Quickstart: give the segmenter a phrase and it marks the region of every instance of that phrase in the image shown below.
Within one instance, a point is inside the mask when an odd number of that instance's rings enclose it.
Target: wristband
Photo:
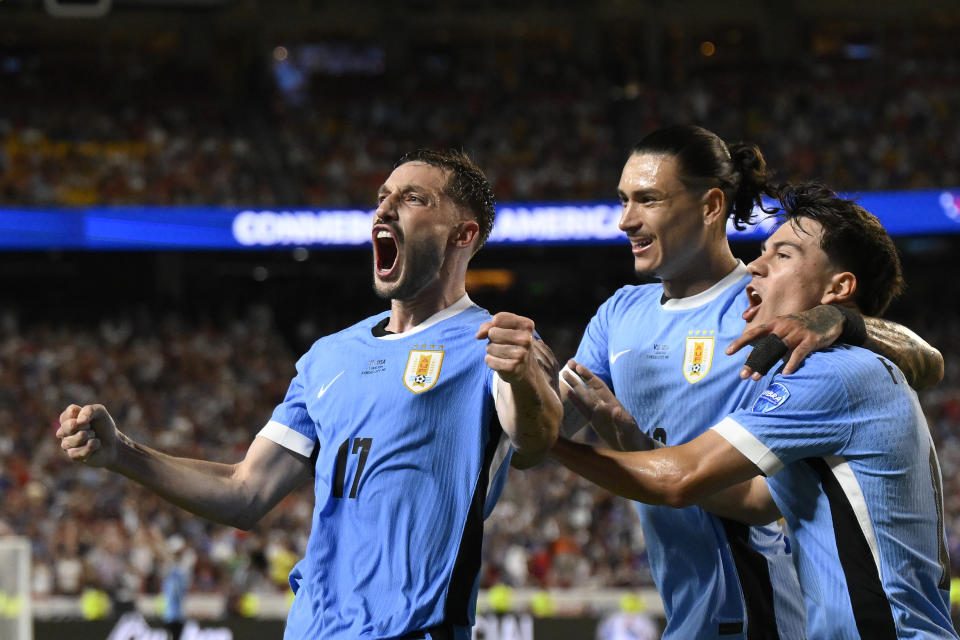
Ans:
[[[856,310],[850,307],[831,302],[830,306],[840,311],[844,319],[842,331],[838,339],[839,342],[843,342],[855,346],[861,346],[865,343],[867,338],[866,325],[863,316]]]
[[[745,363],[745,365],[754,371],[764,375],[769,371],[771,367],[779,361],[788,350],[786,345],[776,334],[769,334],[759,341],[749,355]]]

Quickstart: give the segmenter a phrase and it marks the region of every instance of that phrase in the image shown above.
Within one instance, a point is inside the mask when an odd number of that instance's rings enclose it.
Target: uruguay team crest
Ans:
[[[711,368],[714,350],[715,340],[713,336],[703,337],[692,336],[687,338],[683,364],[683,374],[687,381],[692,384],[698,382],[704,378]]]
[[[444,355],[443,350],[411,350],[404,373],[403,380],[405,386],[414,393],[421,393],[433,387],[438,379]]]

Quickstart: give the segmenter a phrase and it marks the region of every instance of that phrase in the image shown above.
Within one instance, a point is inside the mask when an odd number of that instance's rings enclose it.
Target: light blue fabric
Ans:
[[[746,357],[743,352],[727,357],[723,350],[744,331],[742,313],[749,305],[744,289],[750,278],[743,264],[716,285],[699,295],[662,302],[663,288],[660,284],[623,287],[601,305],[585,331],[575,359],[601,377],[648,435],[671,446],[693,440],[739,406],[741,399],[758,394],[757,382],[739,380],[738,374]],[[697,507],[678,509],[637,503],[652,573],[663,600],[668,623],[662,638],[669,640],[746,638],[749,630],[743,589],[757,590],[753,577],[741,577],[721,519]],[[803,638],[803,604],[787,543],[778,526],[737,528],[753,549],[765,557],[773,587],[776,628],[764,632],[783,638]]]
[[[295,596],[284,637],[289,640],[391,638],[446,622],[470,629],[475,611],[483,517],[499,494],[510,456],[493,469],[494,453],[505,437],[495,415],[492,372],[484,363],[486,341],[474,338],[479,325],[491,317],[484,309],[469,305],[465,310],[410,335],[374,337],[370,329],[389,314],[371,317],[348,329],[318,340],[299,362],[286,399],[275,410],[271,421],[310,439],[316,449],[315,508],[307,551],[289,577]]]
[[[807,604],[809,637],[854,638],[883,638],[884,619],[899,638],[957,638],[949,615],[949,573],[942,518],[941,474],[929,431],[916,396],[897,367],[874,353],[857,347],[840,346],[811,355],[797,373],[785,377],[774,370],[763,380],[773,392],[749,401],[716,429],[769,475],[768,485],[796,540],[794,552]],[[880,585],[865,607],[856,595],[876,584]]]

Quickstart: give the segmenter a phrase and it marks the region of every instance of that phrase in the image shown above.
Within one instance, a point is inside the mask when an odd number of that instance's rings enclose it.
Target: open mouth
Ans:
[[[635,236],[630,238],[631,245],[634,252],[639,252],[644,250],[652,244],[654,240],[653,236],[643,235],[645,236]]]
[[[743,318],[748,322],[755,316],[762,302],[762,296],[752,285],[748,285],[746,289],[749,305],[742,315]]]
[[[394,233],[390,228],[383,226],[374,227],[373,234],[374,262],[375,272],[378,277],[389,277],[396,269],[398,264],[399,248],[399,243]]]

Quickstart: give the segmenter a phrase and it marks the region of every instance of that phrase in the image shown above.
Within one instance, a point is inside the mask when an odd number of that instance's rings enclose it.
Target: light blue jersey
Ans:
[[[942,515],[941,474],[929,430],[915,395],[898,368],[872,352],[857,347],[840,346],[811,355],[797,372],[787,377],[773,371],[764,380],[767,389],[713,428],[768,475],[768,486],[795,539],[794,555],[807,606],[807,629],[811,638],[886,640],[900,638],[956,638],[949,611],[949,568]]]
[[[491,316],[465,298],[408,332],[375,337],[372,330],[390,316],[388,311],[317,341],[297,363],[297,373],[284,400],[260,434],[304,456],[315,456],[315,509],[306,554],[289,576],[295,595],[284,637],[289,640],[348,640],[435,636],[410,634],[442,625],[456,638],[468,638],[475,611],[484,519],[500,494],[509,456],[508,441],[497,420],[494,403],[494,373],[484,363],[486,342],[474,338],[477,328]]]
[[[705,292],[687,298],[662,301],[663,287],[659,284],[623,287],[601,306],[587,327],[575,359],[604,380],[649,436],[670,446],[693,440],[739,406],[741,399],[759,394],[758,383],[740,380],[738,373],[744,362],[744,355],[726,356],[723,349],[744,331],[742,313],[749,305],[744,288],[751,278],[742,262],[731,274]],[[803,604],[788,545],[778,526],[750,527],[714,516],[698,507],[679,509],[637,503],[652,572],[663,601],[667,619],[664,640],[747,638],[803,638]]]

